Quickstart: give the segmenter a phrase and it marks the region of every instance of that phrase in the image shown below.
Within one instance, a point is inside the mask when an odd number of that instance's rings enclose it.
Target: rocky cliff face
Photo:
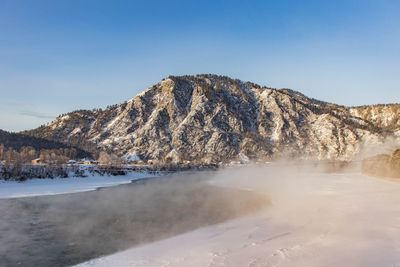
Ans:
[[[127,156],[138,157],[144,160],[151,159],[178,162],[190,161],[201,162],[225,162],[237,159],[278,157],[283,154],[315,159],[351,159],[365,142],[380,143],[388,136],[398,133],[399,127],[399,110],[397,106],[387,109],[383,107],[385,114],[390,114],[390,119],[380,111],[372,107],[349,108],[312,99],[305,96],[298,92],[286,89],[274,89],[215,75],[198,75],[194,76],[170,77],[154,85],[127,102],[112,106],[104,110],[76,111],[60,117],[49,124],[24,133],[30,135],[75,145],[85,148],[101,149]]]
[[[392,132],[398,137],[400,137],[400,104],[390,104],[388,105],[374,105],[357,107],[353,107],[349,109],[351,114],[369,121],[375,125],[387,129]]]

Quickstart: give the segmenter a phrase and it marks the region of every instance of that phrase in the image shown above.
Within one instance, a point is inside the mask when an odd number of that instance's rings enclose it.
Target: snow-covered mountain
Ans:
[[[125,103],[108,107],[104,110],[83,110],[75,111],[59,117],[49,124],[24,133],[34,136],[75,145],[85,149],[102,149],[127,157],[177,162],[224,162],[237,159],[276,157],[283,154],[315,159],[349,159],[358,153],[365,143],[380,143],[390,136],[400,136],[400,105],[385,105],[354,107],[350,108],[313,99],[293,90],[268,88],[252,83],[215,75],[177,76],[171,76],[152,86]]]
[[[397,136],[400,136],[400,105],[398,104],[384,105],[371,105],[367,106],[355,107],[350,108],[350,113],[354,116],[360,117],[371,122],[372,123],[380,127],[385,128],[392,132]]]

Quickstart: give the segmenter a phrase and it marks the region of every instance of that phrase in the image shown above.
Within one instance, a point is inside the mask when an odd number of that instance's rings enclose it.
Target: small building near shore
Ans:
[[[85,165],[97,165],[98,163],[97,161],[90,159],[82,159],[82,160],[78,162],[78,164]]]
[[[31,164],[35,165],[42,164],[42,160],[40,158],[36,158],[36,159],[31,160]]]

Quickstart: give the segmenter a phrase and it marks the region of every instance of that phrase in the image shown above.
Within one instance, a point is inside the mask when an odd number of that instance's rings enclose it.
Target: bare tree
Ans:
[[[4,157],[7,163],[12,163],[18,160],[19,158],[19,153],[13,149],[11,148],[9,148],[5,153],[5,157]]]
[[[112,162],[111,157],[109,154],[103,151],[101,152],[100,152],[98,160],[99,164],[104,165],[111,165]]]
[[[122,164],[122,159],[115,154],[109,154],[103,151],[101,152],[100,152],[98,160],[99,164],[104,165],[112,166],[116,167],[120,167]]]
[[[122,159],[115,154],[111,154],[111,164],[112,166],[121,167],[122,163]]]
[[[2,160],[4,156],[4,145],[2,144],[0,144],[0,160]]]
[[[27,163],[34,159],[37,155],[36,156],[36,151],[33,147],[27,146],[29,147],[22,147],[19,152],[22,164],[23,163]]]

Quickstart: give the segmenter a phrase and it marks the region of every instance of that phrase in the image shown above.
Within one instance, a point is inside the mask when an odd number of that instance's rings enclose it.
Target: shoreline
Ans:
[[[34,197],[62,195],[89,192],[99,190],[103,188],[114,187],[137,182],[158,177],[165,177],[161,175],[156,176],[146,173],[131,173],[126,175],[116,176],[98,176],[80,177],[58,178],[31,179],[23,182],[13,181],[0,181],[0,199],[14,199]],[[131,177],[138,174],[137,178]]]
[[[138,247],[191,232],[195,230],[239,218],[265,207],[267,203],[264,197],[249,191],[214,186],[207,183],[209,177],[194,175],[180,175],[176,176],[165,176],[152,179],[138,179],[131,183],[119,186],[103,188],[95,191],[73,194],[66,194],[27,198],[0,199],[0,212],[2,216],[0,223],[0,244],[4,245],[0,252],[0,265],[5,266],[23,265],[50,266],[70,266],[116,253],[134,247]]]
[[[252,174],[253,178],[257,175],[259,179],[244,179],[233,171],[224,176],[217,184],[234,184],[238,187],[250,189],[271,196],[272,202],[266,212],[257,212],[251,216],[243,216],[220,224],[198,229],[188,233],[126,250],[78,264],[79,267],[134,266],[191,266],[195,267],[210,266],[352,266],[395,266],[400,260],[398,249],[400,243],[396,237],[400,231],[397,218],[400,210],[398,205],[400,188],[398,183],[391,182],[357,173],[306,173],[290,172],[288,176],[284,169],[274,178],[265,180],[265,173],[261,170]],[[297,187],[292,186],[295,180]]]

